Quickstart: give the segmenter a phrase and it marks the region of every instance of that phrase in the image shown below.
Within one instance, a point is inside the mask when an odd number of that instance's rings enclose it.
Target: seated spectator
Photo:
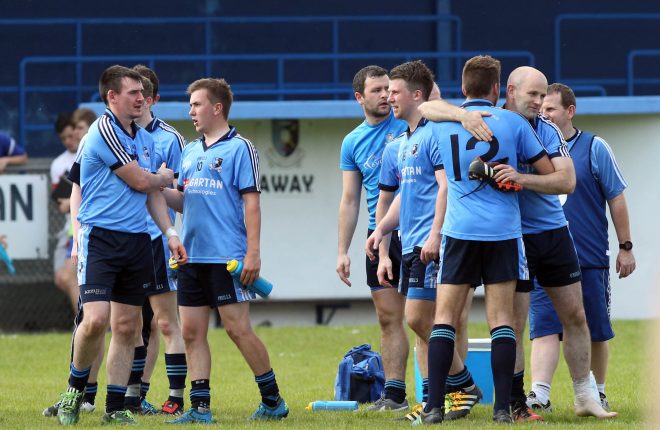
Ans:
[[[7,133],[0,131],[0,173],[3,173],[8,165],[19,165],[26,164],[28,160],[28,156],[24,148],[20,145],[11,137]]]

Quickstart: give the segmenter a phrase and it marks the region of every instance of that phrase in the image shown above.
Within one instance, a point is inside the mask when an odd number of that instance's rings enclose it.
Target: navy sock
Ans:
[[[401,403],[405,400],[406,396],[406,386],[405,381],[393,379],[385,381],[384,388],[384,396],[386,399],[390,399],[397,403]]]
[[[71,362],[70,367],[69,386],[75,388],[76,390],[81,392],[84,391],[88,378],[89,378],[90,368],[82,369],[77,369]]]
[[[500,326],[491,330],[491,363],[493,378],[495,389],[495,398],[493,410],[496,411],[501,410],[510,411],[510,398],[512,382],[512,376],[514,371],[516,355],[516,339],[514,330],[509,326]]]
[[[129,377],[128,385],[140,384],[142,377],[144,373],[144,369],[146,361],[147,350],[145,346],[140,346],[135,348],[133,361],[132,366],[132,370]]]
[[[428,363],[429,373],[428,379],[429,387],[429,392],[428,401],[425,409],[427,413],[434,408],[444,408],[444,394],[447,376],[452,363],[455,341],[455,328],[449,325],[443,324],[434,324],[432,332],[429,341]]]
[[[521,402],[526,403],[526,396],[524,388],[524,370],[520,372],[513,375],[511,393],[511,403],[517,402]]]
[[[458,373],[454,375],[450,375],[447,377],[446,388],[447,393],[459,391],[458,390],[470,387],[475,384],[471,374],[465,365],[463,369]]]
[[[423,378],[422,381],[422,401],[423,403],[428,402],[429,385],[429,381],[428,378]]]
[[[185,353],[169,354],[165,353],[165,359],[166,371],[169,382],[170,393],[168,399],[168,400],[179,404],[182,408],[184,404],[183,398],[183,394],[185,387],[185,381],[187,374],[187,365]]]
[[[107,384],[106,407],[106,413],[110,413],[124,409],[124,405],[125,395],[127,388],[126,386],[120,386]]]
[[[210,381],[207,379],[197,380],[191,381],[191,387],[190,396],[191,404],[193,408],[201,408],[210,409]]]
[[[271,407],[275,407],[279,399],[280,399],[279,390],[273,370],[271,370],[263,375],[255,376],[255,380],[257,383],[262,397],[262,401],[266,406]]]
[[[85,392],[83,397],[83,401],[91,404],[95,404],[95,399],[97,392],[98,387],[98,383],[94,382],[95,383],[90,383],[88,382],[85,387]]]
[[[141,399],[145,399],[147,395],[150,388],[150,383],[142,381],[140,381],[140,397]]]

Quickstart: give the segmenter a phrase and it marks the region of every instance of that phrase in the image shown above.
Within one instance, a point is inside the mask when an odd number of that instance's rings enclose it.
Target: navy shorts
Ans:
[[[522,238],[498,241],[477,241],[457,239],[443,235],[440,251],[440,266],[438,276],[438,284],[470,284],[470,286],[486,285],[519,279],[527,277],[527,269]]]
[[[391,237],[389,251],[389,256],[392,262],[392,270],[394,279],[391,281],[392,285],[398,285],[400,278],[400,269],[402,258],[402,248],[398,231],[393,231]],[[378,280],[377,271],[379,262],[378,255],[378,250],[375,251],[376,258],[373,262],[366,256],[366,268],[367,284],[373,292],[387,287],[381,286]],[[369,228],[367,238],[374,232]]]
[[[207,306],[214,308],[225,305],[252,300],[256,297],[255,293],[244,287],[238,280],[234,280],[226,269],[226,264],[189,263],[178,267],[178,286],[177,295],[178,305],[193,307]]]
[[[610,319],[610,286],[609,269],[588,269],[582,268],[582,291],[584,307],[592,341],[600,342],[612,339],[614,335]],[[549,298],[543,289],[535,282],[535,288],[531,293],[529,314],[530,330],[530,339],[556,334],[561,334],[563,330],[559,319]]]
[[[427,300],[436,301],[436,293],[437,277],[439,265],[438,261],[432,261],[426,264],[422,263],[420,258],[421,248],[416,246],[411,253],[403,255],[402,260],[402,272],[400,290],[401,294],[405,296],[409,299]]]
[[[154,282],[154,277],[151,241],[148,233],[133,233],[119,232],[83,224],[79,230],[78,245],[78,263],[77,272],[81,298],[83,303],[98,301],[111,301],[131,305],[142,306],[145,300],[145,292],[149,285]]]
[[[169,257],[170,253],[167,244],[167,240],[164,236],[160,236],[151,242],[153,257],[153,263],[155,275],[155,283],[150,284],[146,291],[147,296],[155,295],[175,291],[177,290],[176,272],[169,267]],[[164,252],[167,248],[168,252]]]
[[[542,287],[559,287],[568,285],[581,281],[581,273],[577,253],[571,236],[568,227],[564,226],[560,228],[546,231],[540,233],[523,235],[525,250],[529,271],[529,280],[519,280],[516,287],[516,292],[530,292],[533,288],[532,280],[536,279]]]

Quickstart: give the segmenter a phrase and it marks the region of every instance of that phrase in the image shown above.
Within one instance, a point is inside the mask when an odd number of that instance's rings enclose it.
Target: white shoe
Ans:
[[[95,405],[89,402],[85,401],[80,405],[80,410],[81,412],[90,413],[95,411]]]

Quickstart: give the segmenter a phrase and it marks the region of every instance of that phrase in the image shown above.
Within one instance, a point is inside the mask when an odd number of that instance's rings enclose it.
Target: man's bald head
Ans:
[[[506,107],[521,114],[532,121],[538,114],[544,98],[547,92],[548,82],[544,74],[535,68],[527,66],[523,66],[513,70],[509,76],[507,83],[507,96]]]

